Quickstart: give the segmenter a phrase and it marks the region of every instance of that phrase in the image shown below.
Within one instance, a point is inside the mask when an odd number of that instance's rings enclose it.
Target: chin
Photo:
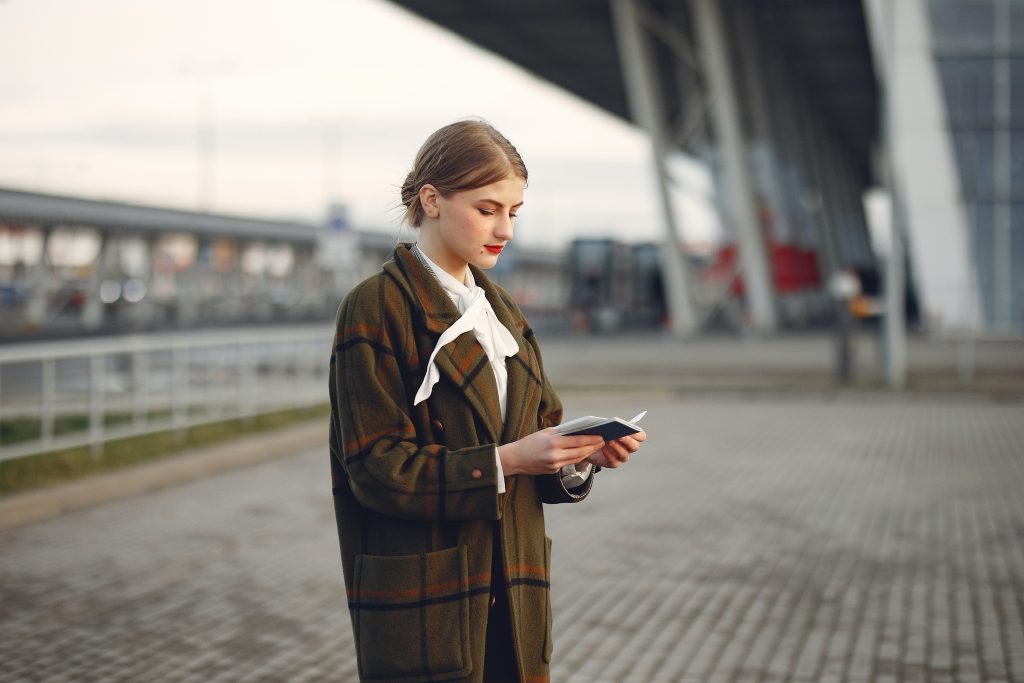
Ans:
[[[491,254],[487,252],[480,254],[470,262],[475,266],[483,270],[491,269],[495,266],[501,255],[499,254]]]

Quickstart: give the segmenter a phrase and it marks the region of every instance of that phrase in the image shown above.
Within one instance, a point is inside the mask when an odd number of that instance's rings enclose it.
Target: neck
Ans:
[[[421,252],[435,264],[462,283],[466,282],[466,276],[468,269],[468,263],[441,246],[434,244],[424,233],[416,243]]]

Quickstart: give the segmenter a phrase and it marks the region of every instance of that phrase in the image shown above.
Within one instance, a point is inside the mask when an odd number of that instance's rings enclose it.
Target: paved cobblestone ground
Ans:
[[[571,414],[648,407],[649,446],[624,470],[602,472],[591,499],[582,505],[549,507],[549,531],[554,540],[555,682],[779,681],[1024,681],[1024,412],[1020,405],[918,397],[702,399],[635,394],[612,403],[567,396]],[[0,534],[0,681],[355,681],[353,661],[324,449]]]

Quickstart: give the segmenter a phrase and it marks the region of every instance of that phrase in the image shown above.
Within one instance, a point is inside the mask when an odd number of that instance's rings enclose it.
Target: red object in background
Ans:
[[[770,248],[770,257],[772,266],[773,282],[776,292],[781,293],[788,293],[799,289],[802,273],[802,264],[798,248],[787,245],[772,244]]]
[[[821,276],[815,251],[806,250],[803,252],[806,263],[806,269],[809,274],[808,285],[814,288],[820,288],[822,284]]]
[[[733,273],[732,280],[729,286],[730,295],[741,296],[744,291],[743,281],[736,271],[736,262],[738,254],[735,244],[727,244],[720,248],[716,255],[714,260],[705,274],[704,279],[715,284],[723,282]]]
[[[821,279],[817,261],[816,252],[789,245],[770,243],[769,250],[773,284],[776,292],[782,294],[790,293],[806,289],[815,289],[821,287]],[[742,296],[745,290],[743,279],[737,268],[738,251],[735,244],[727,244],[720,248],[709,269],[705,272],[704,279],[713,283],[723,282],[732,272],[734,275],[729,287],[730,293],[736,296]]]

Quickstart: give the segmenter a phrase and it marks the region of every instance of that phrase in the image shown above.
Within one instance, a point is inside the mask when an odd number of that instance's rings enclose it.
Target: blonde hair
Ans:
[[[418,151],[413,167],[401,188],[401,202],[405,207],[404,219],[411,227],[419,227],[424,217],[418,191],[426,184],[431,184],[446,198],[457,192],[479,188],[512,175],[520,177],[526,182],[528,175],[524,162],[515,147],[489,123],[481,120],[465,120],[444,126],[429,136]]]

